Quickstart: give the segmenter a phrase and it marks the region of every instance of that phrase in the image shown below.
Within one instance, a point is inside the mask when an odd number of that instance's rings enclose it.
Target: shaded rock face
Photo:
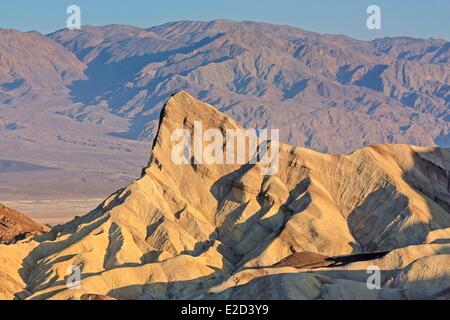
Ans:
[[[48,228],[30,219],[24,215],[12,209],[6,207],[0,204],[0,244],[10,244],[21,240],[34,235],[39,235],[49,230]]]
[[[450,214],[445,204],[450,197],[449,189],[450,151],[437,148],[423,148],[406,145],[374,145],[347,155],[325,154],[281,144],[278,173],[272,176],[262,176],[260,165],[174,164],[170,158],[175,144],[171,137],[175,129],[193,130],[194,122],[201,121],[205,130],[212,128],[223,130],[240,128],[237,122],[183,91],[171,97],[164,107],[149,161],[140,179],[109,197],[94,211],[29,242],[22,242],[6,248],[0,246],[0,258],[8,263],[0,268],[0,282],[5,284],[0,297],[26,299],[78,299],[91,295],[107,296],[118,299],[390,299],[443,298],[448,291],[450,271]],[[381,290],[369,290],[366,284],[368,268],[375,265],[381,269]],[[79,266],[81,273],[81,289],[69,290],[66,285],[67,271],[73,266]]]

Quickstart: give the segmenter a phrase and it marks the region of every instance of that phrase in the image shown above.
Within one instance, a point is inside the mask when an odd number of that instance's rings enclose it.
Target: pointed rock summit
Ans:
[[[158,132],[151,153],[150,160],[140,179],[112,195],[93,211],[30,241],[22,241],[12,246],[0,246],[0,260],[5,261],[0,267],[1,299],[81,299],[87,295],[106,296],[117,299],[353,299],[447,298],[450,272],[450,150],[436,148],[422,148],[406,145],[375,145],[357,151],[349,155],[323,154],[308,149],[280,144],[278,171],[272,175],[261,175],[261,164],[173,163],[174,147],[180,144],[173,132],[180,130],[193,136],[197,122],[201,122],[203,131],[213,128],[223,133],[240,128],[237,122],[185,92],[180,92],[170,97],[162,112]],[[369,290],[366,284],[368,268],[375,265],[382,269],[381,290]],[[78,267],[82,275],[81,289],[68,289],[66,281],[73,266]],[[230,142],[225,140],[221,149],[226,149]],[[345,262],[338,264],[324,261]]]

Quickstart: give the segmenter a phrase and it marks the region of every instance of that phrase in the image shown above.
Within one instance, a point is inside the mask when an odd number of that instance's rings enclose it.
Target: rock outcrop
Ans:
[[[34,221],[17,211],[0,204],[0,244],[10,244],[34,235],[39,235],[44,233],[49,230],[47,227],[38,223]]]

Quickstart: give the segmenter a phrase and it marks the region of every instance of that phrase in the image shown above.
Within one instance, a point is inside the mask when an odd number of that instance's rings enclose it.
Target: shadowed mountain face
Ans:
[[[16,190],[38,190],[38,186],[26,187],[19,183],[22,177],[5,176],[4,197],[54,198],[86,197],[82,190],[99,190],[97,196],[104,196],[108,191],[87,181],[94,176],[111,191],[130,182],[138,174],[132,169],[142,166],[147,156],[147,144],[140,141],[151,141],[156,133],[160,111],[164,103],[175,91],[186,90],[231,116],[242,126],[254,128],[280,128],[283,142],[307,147],[320,151],[347,153],[373,143],[404,143],[428,146],[449,147],[449,98],[449,42],[434,39],[388,38],[368,42],[337,35],[321,35],[296,28],[259,23],[218,20],[210,22],[182,21],[145,29],[128,26],[84,27],[79,31],[62,30],[45,37],[35,32],[27,33],[6,30],[0,31],[0,153],[8,155],[8,160],[21,160],[26,155],[27,162],[62,169],[52,173],[47,195],[31,191],[23,191],[21,196]],[[72,178],[74,169],[91,173],[80,179]],[[59,182],[69,180],[74,187],[74,192],[70,192]],[[105,172],[121,172],[114,177]]]
[[[240,128],[238,123],[211,106],[181,92],[171,97],[164,108],[148,166],[144,170],[140,179],[109,197],[94,211],[65,225],[56,227],[45,235],[10,246],[0,246],[0,260],[5,261],[0,267],[1,299],[77,299],[89,297],[109,297],[119,299],[263,299],[387,299],[448,298],[450,274],[450,151],[445,149],[415,147],[408,145],[376,145],[361,149],[349,155],[324,154],[304,148],[281,144],[278,174],[271,176],[261,175],[261,164],[249,165],[194,164],[176,165],[171,158],[176,144],[171,137],[175,129],[186,129],[192,134],[195,121],[202,121],[204,130],[218,128],[221,132]],[[368,268],[375,265],[381,269],[381,290],[369,290],[366,285]],[[81,289],[69,290],[66,283],[71,266],[79,266],[82,276]]]

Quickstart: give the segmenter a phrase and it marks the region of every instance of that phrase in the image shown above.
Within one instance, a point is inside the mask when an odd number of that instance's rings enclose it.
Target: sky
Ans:
[[[371,39],[388,36],[409,36],[421,38],[442,38],[450,41],[450,0],[290,0],[150,0],[42,0],[38,1],[22,0],[1,0],[0,5],[0,27],[27,31],[36,30],[46,34],[64,28],[68,15],[65,11],[69,5],[78,5],[81,9],[82,24],[96,25],[125,24],[141,27],[148,27],[162,24],[166,22],[184,20],[210,20],[222,18],[240,21],[245,20],[284,24],[322,33],[345,34],[360,39]],[[366,12],[368,5],[378,5],[381,9],[381,30],[369,30],[365,24],[369,15]]]

